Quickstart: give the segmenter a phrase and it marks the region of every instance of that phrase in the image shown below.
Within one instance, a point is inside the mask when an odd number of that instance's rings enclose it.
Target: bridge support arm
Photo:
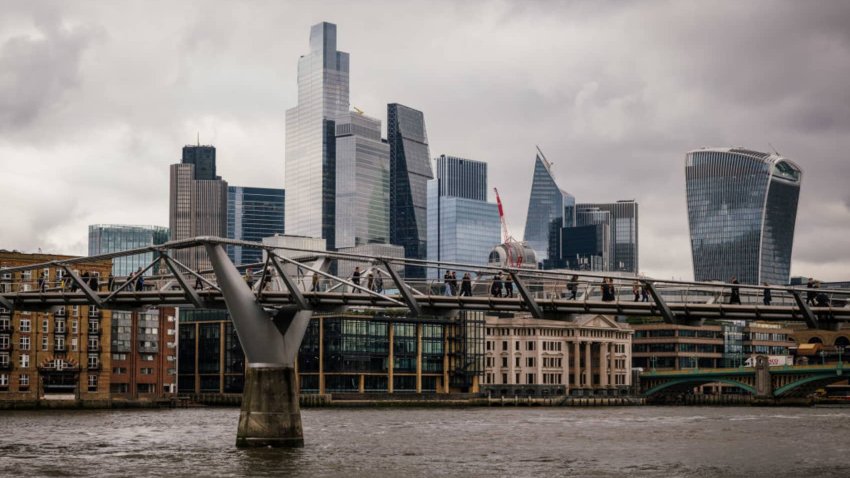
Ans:
[[[793,289],[789,291],[792,295],[808,327],[812,329],[816,329],[820,328],[819,320],[818,319],[808,305],[803,299],[799,291]]]
[[[277,271],[279,276],[288,290],[293,303],[300,309],[309,309],[311,308],[307,302],[302,292],[298,287],[296,283],[285,271],[284,267],[273,254],[268,254],[272,264]]]
[[[308,310],[293,311],[292,316],[283,321],[274,321],[258,302],[254,294],[220,244],[206,243],[205,248],[210,258],[215,275],[249,364],[246,375],[236,443],[238,447],[303,447],[303,438],[295,362],[300,344],[312,313]]]
[[[398,288],[399,293],[411,312],[411,316],[415,317],[420,315],[422,311],[420,305],[404,282],[388,261],[382,259],[382,262],[385,267],[387,272]]]
[[[93,304],[99,308],[101,308],[103,304],[99,296],[95,292],[90,289],[88,284],[84,281],[71,269],[67,266],[63,265],[62,267],[68,274],[81,290],[88,300]]]
[[[520,295],[528,307],[531,313],[534,318],[543,318],[543,312],[540,306],[534,299],[525,284],[514,271],[507,271],[510,275]]]
[[[161,257],[182,289],[183,289],[187,299],[197,308],[202,308],[203,304],[196,290],[188,284],[185,278],[168,254],[162,254]]]
[[[678,321],[670,308],[663,299],[651,281],[646,281],[644,283],[649,293],[658,307],[660,311],[665,323],[672,324],[677,324]]]

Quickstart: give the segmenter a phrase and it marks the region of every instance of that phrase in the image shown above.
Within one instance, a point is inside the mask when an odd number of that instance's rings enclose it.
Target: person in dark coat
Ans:
[[[460,296],[472,297],[471,278],[468,272],[464,274],[461,283],[461,289]]]
[[[730,301],[728,302],[731,304],[735,304],[740,305],[741,303],[739,287],[733,285],[731,289]],[[729,282],[732,284],[739,284],[737,279],[734,275]]]
[[[491,295],[494,297],[503,297],[502,290],[502,276],[499,272],[494,278],[491,288]]]
[[[771,291],[770,289],[766,288],[763,291],[763,301],[764,305],[769,306],[771,305],[772,298]],[[768,287],[768,282],[767,284],[765,281],[764,286]]]
[[[808,290],[806,296],[806,303],[810,305],[814,305],[815,295],[816,297],[816,292],[813,290],[814,286],[814,282],[813,278],[809,277],[806,286]]]
[[[141,267],[140,267],[137,272],[136,285],[135,284],[136,291],[140,291],[144,290],[144,275],[143,275]]]
[[[112,272],[110,272],[108,276],[108,290],[111,291],[113,290],[114,284],[114,276]]]
[[[569,300],[576,300],[577,293],[578,287],[578,275],[573,275],[568,284],[567,288],[570,293]]]
[[[352,283],[358,286],[360,285],[360,280],[361,274],[359,266],[357,266],[354,271],[352,275]],[[356,293],[360,293],[359,289],[355,288],[354,289],[355,294]]]

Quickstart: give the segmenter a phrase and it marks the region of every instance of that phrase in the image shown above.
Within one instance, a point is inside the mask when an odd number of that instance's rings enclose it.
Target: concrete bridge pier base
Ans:
[[[300,447],[304,446],[296,373],[294,368],[273,364],[249,364],[246,375],[236,442],[237,447]]]

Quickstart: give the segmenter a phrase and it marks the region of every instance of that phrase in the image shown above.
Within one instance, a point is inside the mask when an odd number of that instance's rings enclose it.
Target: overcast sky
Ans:
[[[642,272],[658,277],[692,278],[684,186],[684,154],[700,146],[742,146],[767,152],[771,145],[804,168],[791,275],[813,275],[825,280],[850,279],[850,1],[623,2],[361,2],[197,1],[34,2],[0,1],[0,249],[86,254],[88,224],[105,223],[168,225],[168,165],[179,161],[182,145],[200,140],[217,146],[219,172],[231,185],[284,187],[285,110],[295,105],[297,57],[308,52],[309,26],[322,20],[338,24],[338,48],[351,54],[351,104],[386,122],[386,103],[395,101],[424,111],[432,156],[449,154],[488,161],[490,186],[499,188],[513,235],[522,236],[537,144],[554,163],[555,179],[581,203],[636,199],[640,204],[640,259]]]

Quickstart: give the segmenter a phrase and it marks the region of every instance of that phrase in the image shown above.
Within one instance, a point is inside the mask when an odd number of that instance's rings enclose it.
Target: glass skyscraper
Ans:
[[[608,224],[610,232],[610,258],[605,270],[637,273],[639,272],[638,235],[638,203],[633,200],[621,200],[614,203],[581,203],[576,205],[577,217],[582,214],[581,221],[576,225],[603,224]],[[609,212],[608,216],[598,214],[598,212]]]
[[[227,238],[256,242],[261,242],[265,238],[284,233],[284,219],[285,191],[281,189],[230,186],[228,190],[227,207]],[[263,261],[262,250],[256,249],[245,249],[241,246],[227,245],[227,254],[235,264],[249,264]]]
[[[437,161],[437,178],[428,182],[428,205],[427,209],[428,237],[427,256],[429,260],[479,265],[487,265],[491,250],[501,242],[500,231],[501,226],[497,204],[486,202],[487,177],[486,163],[442,155]],[[427,272],[428,278],[438,279],[445,270],[432,268]]]
[[[336,117],[336,178],[335,193],[336,199],[335,248],[348,248],[368,244],[378,243],[385,244],[389,242],[390,234],[389,228],[390,184],[389,145],[381,140],[381,124],[379,120],[355,112],[347,112]]]
[[[741,283],[756,284],[766,282],[772,284],[786,284],[789,279],[794,232],[802,172],[798,166],[780,155],[735,148],[713,148],[691,151],[686,156],[685,165],[688,213],[695,281],[728,280],[734,275]]]
[[[464,198],[480,201],[487,201],[487,163],[480,161],[476,161],[452,156],[442,155],[436,158],[436,178],[441,180],[439,188],[440,195]]]
[[[91,256],[123,251],[166,243],[169,237],[169,228],[154,226],[116,225],[89,225],[88,255]],[[154,252],[150,252],[131,256],[113,258],[112,274],[116,276],[128,276],[140,268],[144,268],[154,260]],[[151,275],[153,270],[149,270],[145,275]]]
[[[392,103],[387,106],[387,137],[390,148],[390,242],[404,247],[406,258],[427,259],[427,182],[433,178],[424,116],[422,112],[397,103]],[[408,278],[424,278],[425,272],[420,266],[407,265],[404,272]]]
[[[336,25],[324,22],[311,27],[309,53],[300,57],[298,65],[298,105],[286,111],[285,188],[287,192],[286,211],[286,230],[288,234],[326,239],[329,246],[334,246],[336,169],[335,160],[335,118],[349,110],[349,54],[337,51],[337,34]]]
[[[537,253],[538,260],[545,263],[549,258],[550,252],[554,255],[558,252],[550,250],[550,234],[562,227],[571,227],[575,225],[575,198],[570,194],[560,189],[555,181],[551,171],[551,165],[538,147],[535,164],[524,235],[524,239]]]

